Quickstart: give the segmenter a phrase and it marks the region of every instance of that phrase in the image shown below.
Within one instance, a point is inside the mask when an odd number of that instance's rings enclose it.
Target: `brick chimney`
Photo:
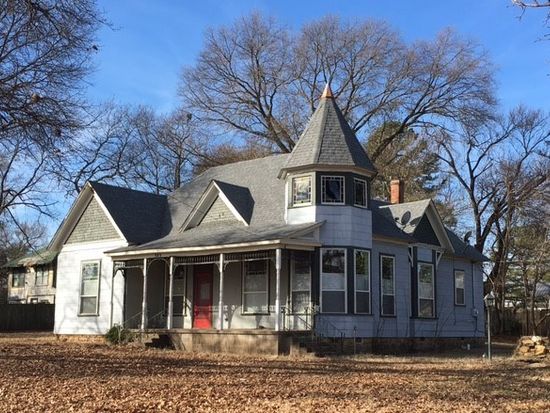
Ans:
[[[390,200],[391,204],[396,204],[403,203],[404,201],[404,181],[400,179],[395,179],[390,181]]]

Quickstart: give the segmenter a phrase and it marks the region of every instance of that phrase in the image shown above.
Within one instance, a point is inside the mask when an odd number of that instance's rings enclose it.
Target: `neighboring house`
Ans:
[[[27,303],[31,304],[36,303],[55,303],[56,273],[56,263],[57,251],[42,250],[24,257],[13,260],[3,266],[8,269],[7,292],[7,297],[8,303]]]
[[[481,264],[486,258],[444,226],[432,201],[403,202],[403,182],[392,181],[391,203],[371,199],[371,181],[376,171],[327,88],[293,152],[211,168],[166,197],[92,182],[85,186],[49,246],[58,251],[55,334],[104,334],[114,323],[149,331],[154,328],[180,335],[184,348],[227,349],[239,337],[256,351],[262,342],[268,347],[290,331],[311,329],[322,336],[396,339],[453,338],[475,338],[484,336],[483,287]]]

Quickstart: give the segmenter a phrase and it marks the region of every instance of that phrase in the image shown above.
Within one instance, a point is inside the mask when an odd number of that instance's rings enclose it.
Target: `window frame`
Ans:
[[[13,271],[12,274],[11,284],[11,288],[23,288],[25,287],[26,279],[26,271]],[[18,281],[17,285],[15,285],[14,286],[16,278]],[[22,284],[20,284],[21,280],[22,277]]]
[[[319,301],[320,299],[320,312],[326,314],[348,314],[348,294],[347,275],[348,271],[347,252],[347,248],[341,247],[326,247],[320,249],[320,265],[319,269],[320,279],[319,285],[320,293]],[[344,270],[343,275],[344,281],[344,285],[343,289],[331,289],[325,290],[323,287],[323,274],[336,274],[340,275],[342,273],[323,273],[323,253],[328,250],[339,250],[344,251]],[[340,312],[327,312],[323,311],[323,291],[344,292],[344,311]]]
[[[397,313],[397,307],[395,291],[396,260],[394,255],[382,253],[381,252],[379,260],[379,271],[380,293],[380,316],[387,317],[396,317]],[[382,263],[384,258],[391,259],[392,263],[392,294],[385,294],[383,288],[383,267]],[[393,313],[389,314],[384,312],[383,299],[384,296],[393,296]]]
[[[372,315],[372,290],[371,267],[371,251],[366,249],[354,249],[354,314],[361,314]],[[368,282],[368,286],[369,290],[361,290],[357,289],[357,252],[363,252],[367,253],[368,259],[368,267],[367,265],[368,272],[367,276]],[[357,312],[357,293],[369,293],[369,308],[368,312]]]
[[[459,306],[462,307],[466,306],[465,291],[465,287],[466,275],[465,270],[461,269],[455,269],[453,273],[453,277],[454,297],[454,302],[455,306]],[[457,273],[462,273],[462,275],[463,281],[462,279],[463,285],[462,289],[463,291],[463,302],[458,304],[457,299],[457,287],[456,283],[457,279]]]
[[[176,279],[175,274],[178,269],[182,267],[183,293],[181,294],[172,294],[172,301],[176,297],[182,297],[183,305],[183,312],[179,313],[173,312],[173,317],[183,317],[187,316],[187,304],[186,299],[188,287],[188,266],[182,265],[177,265],[173,268],[174,278],[174,282]],[[165,273],[164,296],[165,303],[164,308],[164,315],[168,316],[169,289],[170,281],[170,276],[169,272]]]
[[[80,280],[79,289],[78,312],[78,316],[84,317],[89,316],[99,316],[100,293],[101,277],[101,260],[85,260],[80,262]],[[97,284],[97,288],[96,295],[82,295],[83,266],[87,264],[97,264],[98,271]],[[82,313],[82,298],[89,298],[94,296],[96,299],[96,308],[94,313]]]
[[[345,181],[346,181],[345,176],[339,175],[321,175],[321,205],[345,205],[346,198],[346,194]],[[331,202],[325,200],[325,189],[326,185],[324,181],[327,179],[337,179],[342,181],[341,189],[342,201],[340,202]]]
[[[312,260],[310,255],[309,258],[309,290],[295,290],[293,287],[293,283],[295,275],[295,260],[296,252],[307,254],[310,252],[306,251],[292,251],[290,265],[290,271],[289,286],[290,294],[289,298],[291,314],[296,314],[300,315],[302,314],[306,314],[306,312],[294,312],[294,293],[303,293],[307,291],[308,297],[309,306],[311,306],[311,301],[312,297],[311,293],[312,289]]]
[[[435,267],[432,262],[418,261],[417,264],[417,314],[418,318],[431,319],[436,318],[436,310],[435,305],[436,307],[435,298],[436,293],[435,290]],[[432,271],[431,283],[432,287],[432,296],[431,301],[433,302],[432,311],[432,315],[430,316],[421,315],[420,312],[421,308],[420,304],[420,300],[431,300],[428,298],[420,297],[420,266],[430,266]]]
[[[313,203],[313,199],[314,195],[313,191],[314,183],[314,177],[310,174],[305,175],[301,175],[291,176],[290,183],[290,201],[289,203],[291,207],[296,207],[311,206]],[[305,179],[309,179],[309,201],[305,202],[301,202],[297,203],[295,200],[295,189],[294,191],[295,186],[294,184],[297,179]]]
[[[368,208],[368,185],[366,180],[364,179],[354,177],[353,180],[353,205],[357,207],[364,208]],[[365,199],[365,203],[364,205],[357,203],[356,194],[356,184],[361,182],[364,186],[365,193],[364,195]]]
[[[49,284],[49,269],[44,269],[44,267],[42,266],[37,266],[39,267],[35,267],[35,279],[34,277],[35,282],[35,286],[40,287],[47,287]],[[39,272],[40,270],[41,275],[42,283],[38,284],[39,275],[38,277]],[[45,275],[46,281],[47,282],[43,283],[44,277]]]
[[[243,261],[242,269],[241,286],[241,315],[270,315],[270,296],[269,292],[270,288],[270,259],[262,259],[260,260],[255,260]],[[245,288],[246,284],[245,283],[247,272],[248,263],[262,261],[265,263],[265,279],[266,291],[246,291]],[[245,298],[246,294],[257,294],[260,293],[265,293],[266,299],[266,311],[254,312],[245,310]]]

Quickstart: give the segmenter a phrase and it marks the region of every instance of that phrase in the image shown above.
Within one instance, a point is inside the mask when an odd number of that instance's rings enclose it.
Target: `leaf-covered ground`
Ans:
[[[483,412],[550,411],[550,366],[539,364],[531,365],[500,358],[490,364],[479,358],[358,356],[354,358],[328,359],[302,359],[188,354],[181,352],[133,347],[113,347],[101,344],[63,342],[49,336],[1,335],[0,340],[0,412],[34,411],[66,412],[117,411],[143,412],[148,411],[319,411],[434,412]]]

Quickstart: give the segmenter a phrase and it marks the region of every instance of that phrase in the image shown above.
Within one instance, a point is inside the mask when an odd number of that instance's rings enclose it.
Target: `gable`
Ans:
[[[239,222],[234,215],[230,210],[222,199],[218,196],[212,204],[209,209],[204,216],[204,218],[200,221],[199,225],[206,223],[217,222]]]
[[[441,246],[438,238],[430,223],[428,218],[425,214],[418,223],[414,232],[414,237],[419,241],[427,244]]]
[[[65,244],[71,244],[96,241],[116,239],[120,239],[118,232],[109,219],[101,206],[94,196],[92,197],[68,238]]]

